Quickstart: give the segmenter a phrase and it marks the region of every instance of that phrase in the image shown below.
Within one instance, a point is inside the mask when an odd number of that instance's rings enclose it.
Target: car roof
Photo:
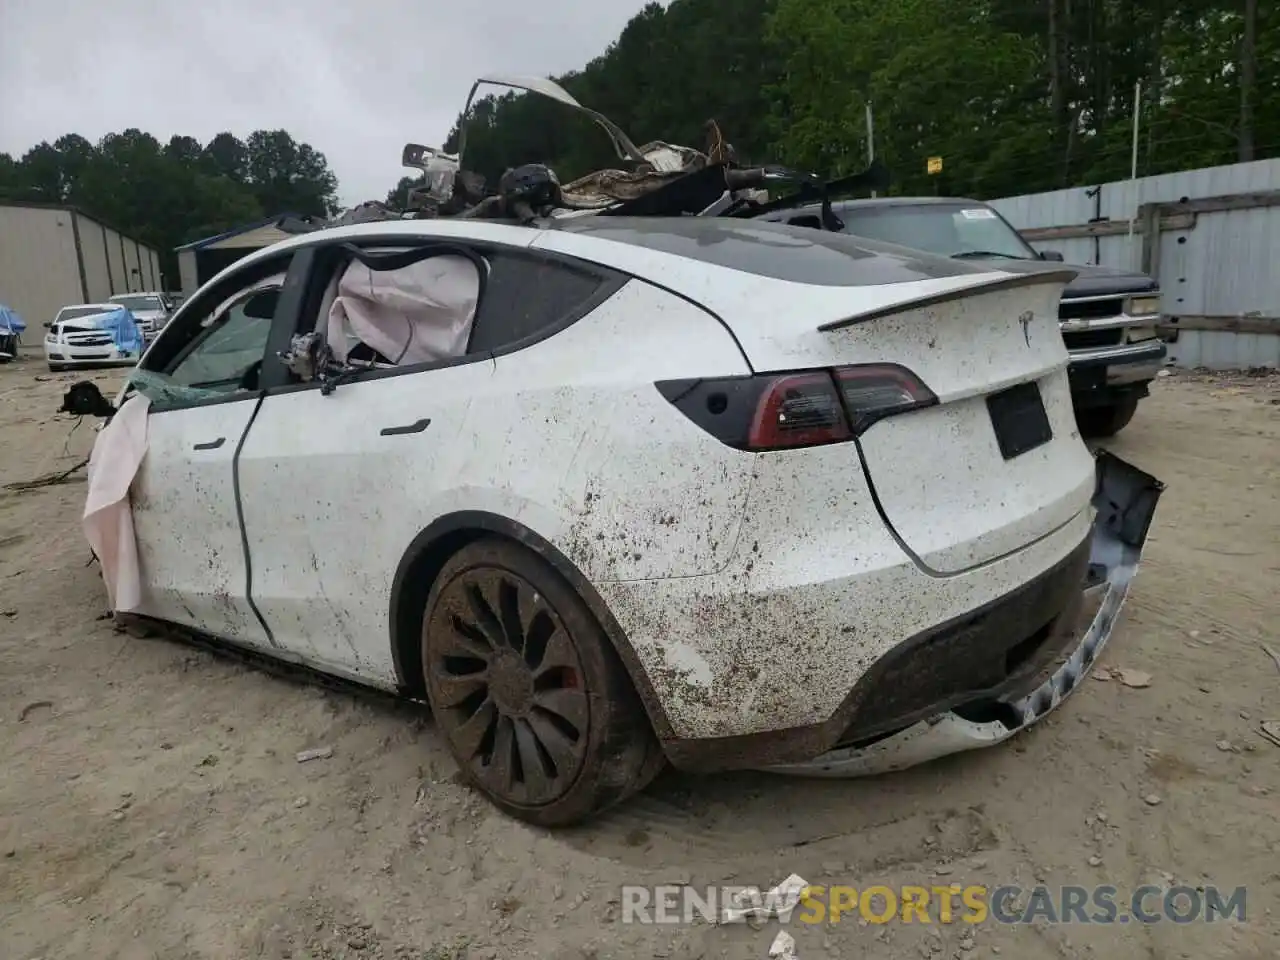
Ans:
[[[512,220],[449,219],[442,218],[377,220],[320,229],[299,234],[258,250],[231,265],[228,272],[288,251],[317,244],[365,237],[466,239],[481,242],[492,242],[517,247],[529,247],[542,233],[598,234],[602,240],[614,240],[607,236],[623,229],[674,236],[703,243],[732,238],[749,239],[763,229],[812,241],[807,228],[750,218],[696,217],[620,217],[604,215],[592,215],[551,220],[534,225],[522,225]],[[876,242],[842,235],[838,240],[829,238],[823,241],[874,250],[879,248]]]
[[[977,206],[989,208],[989,204],[983,201],[962,197],[920,196],[906,197],[861,198],[833,201],[832,208],[835,212],[863,209],[881,209],[899,207],[947,206]],[[794,207],[778,210],[762,215],[760,219],[770,222],[799,214],[803,215],[820,212],[821,204],[817,202],[811,202]]]
[[[551,229],[558,232],[589,235],[595,234],[611,239],[621,230],[633,231],[639,235],[665,235],[707,244],[730,239],[750,239],[759,236],[761,232],[812,239],[811,234],[805,229],[786,224],[742,218],[706,216],[654,217],[589,216],[555,221]],[[848,247],[864,248],[865,243],[860,239],[840,235],[839,239],[823,238],[824,242],[829,241]]]
[[[988,206],[984,201],[963,197],[934,196],[896,197],[861,198],[838,201],[832,205],[841,208],[868,207],[903,206],[952,205],[960,204],[965,205]]]
[[[106,302],[102,303],[67,304],[59,309],[60,312],[70,309],[76,309],[93,308],[105,311],[109,311],[118,309],[119,305],[114,303]]]
[[[667,257],[674,256],[691,264],[727,267],[777,279],[799,280],[808,261],[791,253],[781,273],[769,265],[770,246],[817,248],[829,266],[824,273],[813,259],[813,276],[800,282],[828,284],[838,272],[840,285],[859,286],[930,277],[984,272],[976,266],[849,234],[821,232],[808,228],[756,218],[698,217],[622,217],[594,215],[559,219],[526,226],[510,221],[467,219],[378,220],[308,231],[260,249],[228,266],[203,286],[209,286],[270,259],[315,245],[368,238],[391,243],[401,240],[456,240],[500,245],[516,249],[535,248],[564,254],[640,276],[636,251],[649,247]],[[833,259],[843,261],[838,271],[831,266]],[[743,257],[753,260],[753,267],[742,264]]]
[[[706,216],[660,217],[631,217],[593,216],[556,221],[548,232],[595,237],[614,243],[648,246],[691,259],[714,263],[721,258],[711,251],[717,246],[729,241],[763,247],[772,236],[785,245],[781,249],[799,244],[808,247],[819,246],[854,257],[869,258],[879,254],[922,256],[921,251],[908,251],[901,247],[880,241],[842,233],[816,232],[811,228],[761,219]],[[933,255],[923,254],[924,259],[936,259]],[[697,249],[691,250],[686,246],[690,241]],[[947,272],[952,272],[953,263],[948,263]]]

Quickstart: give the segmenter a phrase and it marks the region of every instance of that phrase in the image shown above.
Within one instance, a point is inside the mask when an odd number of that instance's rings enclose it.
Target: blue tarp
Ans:
[[[144,345],[144,338],[131,312],[123,306],[109,312],[94,316],[91,320],[95,327],[110,332],[115,348],[124,353],[141,352]],[[80,325],[84,320],[71,321]]]
[[[3,304],[0,304],[0,332],[19,334],[26,330],[26,326],[17,313]]]

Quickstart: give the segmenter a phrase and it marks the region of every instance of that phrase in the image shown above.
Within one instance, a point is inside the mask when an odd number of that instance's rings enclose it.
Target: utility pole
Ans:
[[[1142,88],[1141,80],[1135,81],[1133,112],[1133,123],[1131,157],[1131,173],[1130,182],[1132,190],[1132,199],[1134,206],[1129,222],[1128,236],[1130,243],[1133,236],[1134,222],[1137,213],[1138,201],[1136,185],[1138,162],[1140,117]]]
[[[874,133],[873,112],[871,102],[867,101],[865,104],[865,116],[867,143],[867,159],[869,167],[875,160],[874,140]],[[877,191],[872,190],[871,195],[873,198],[877,196]]]
[[[1239,74],[1240,104],[1238,143],[1238,159],[1241,163],[1255,160],[1254,125],[1254,106],[1257,84],[1257,37],[1258,7],[1257,0],[1245,0],[1243,34],[1240,50],[1240,69]]]
[[[1135,83],[1133,118],[1133,127],[1131,161],[1131,178],[1136,180],[1137,176],[1139,141],[1139,131],[1142,89],[1142,82],[1139,78]]]

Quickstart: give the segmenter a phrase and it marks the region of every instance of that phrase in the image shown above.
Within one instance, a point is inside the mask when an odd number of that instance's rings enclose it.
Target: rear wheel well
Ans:
[[[406,551],[393,580],[390,601],[391,647],[398,683],[404,694],[426,700],[422,658],[422,631],[425,608],[431,588],[451,556],[468,544],[484,538],[498,538],[515,542],[538,554],[569,582],[599,622],[639,696],[656,736],[664,742],[672,738],[672,727],[648,677],[619,624],[598,593],[573,562],[543,538],[518,523],[498,515],[480,511],[465,511],[438,518],[415,538]]]
[[[406,558],[397,574],[398,591],[393,588],[392,635],[396,668],[402,689],[412,697],[426,699],[426,690],[422,666],[421,636],[426,602],[432,586],[448,559],[468,544],[492,534],[482,529],[461,528],[445,532]]]

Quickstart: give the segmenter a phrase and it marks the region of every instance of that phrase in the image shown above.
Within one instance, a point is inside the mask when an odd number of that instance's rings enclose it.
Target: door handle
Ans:
[[[427,428],[432,421],[428,418],[424,418],[410,424],[399,426],[385,427],[381,429],[380,436],[392,436],[412,434],[423,432]]]
[[[220,437],[213,441],[201,443],[197,443],[193,445],[193,449],[198,451],[219,449],[225,443],[225,437]]]

